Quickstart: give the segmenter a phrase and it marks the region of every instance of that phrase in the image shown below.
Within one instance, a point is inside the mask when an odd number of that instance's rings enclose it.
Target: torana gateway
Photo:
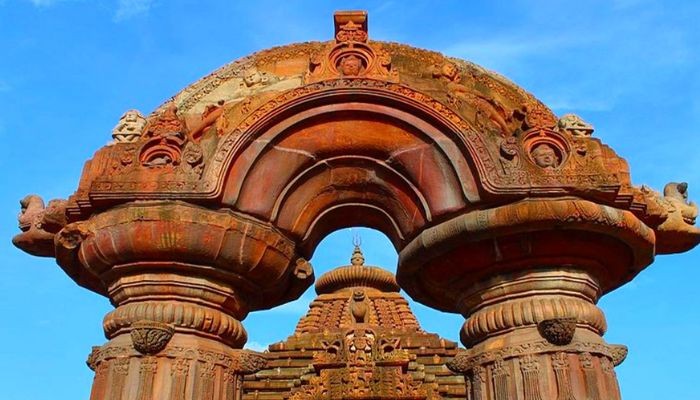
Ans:
[[[593,135],[593,127],[572,113],[559,118],[533,96],[502,77],[470,63],[402,45],[369,40],[366,12],[337,12],[333,41],[296,44],[265,50],[225,66],[187,88],[147,116],[127,110],[113,131],[114,140],[86,163],[77,191],[67,200],[52,200],[47,205],[35,194],[24,198],[15,245],[33,255],[52,257],[77,284],[108,297],[116,308],[103,319],[107,344],[94,348],[87,362],[95,372],[91,400],[127,400],[342,399],[613,400],[621,398],[614,368],[626,358],[625,346],[605,343],[606,320],[596,303],[601,296],[630,281],[658,255],[688,251],[700,242],[700,231],[694,224],[699,208],[688,200],[686,183],[669,183],[661,192],[631,184],[627,163]],[[317,297],[288,340],[274,344],[264,353],[242,350],[247,338],[242,322],[249,312],[278,306],[297,298],[315,281],[308,261],[320,240],[335,229],[358,225],[376,228],[388,236],[400,254],[397,276],[366,264],[358,247],[350,264],[323,275],[316,282]],[[398,289],[436,310],[463,314],[462,347],[423,331]]]

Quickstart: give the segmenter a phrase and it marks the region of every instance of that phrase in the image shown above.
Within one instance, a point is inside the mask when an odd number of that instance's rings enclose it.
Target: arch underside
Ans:
[[[290,115],[266,129],[233,157],[224,188],[222,204],[269,222],[298,240],[304,253],[311,255],[320,240],[331,231],[344,227],[361,225],[375,228],[385,233],[398,249],[425,226],[470,206],[479,200],[477,180],[472,171],[473,161],[466,157],[464,147],[455,136],[412,113],[390,106],[357,101],[350,101],[315,107]]]

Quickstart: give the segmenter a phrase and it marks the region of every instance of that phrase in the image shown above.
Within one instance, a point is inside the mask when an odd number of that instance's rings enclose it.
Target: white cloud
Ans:
[[[255,341],[251,342],[248,342],[244,347],[245,349],[254,350],[252,351],[262,352],[266,350],[267,350],[268,346],[267,346]]]
[[[30,3],[36,7],[41,8],[45,8],[53,6],[59,3],[62,3],[72,1],[77,1],[75,0],[29,0]]]
[[[126,20],[138,16],[143,15],[147,15],[154,4],[154,0],[118,0],[118,7],[114,17],[115,22]]]

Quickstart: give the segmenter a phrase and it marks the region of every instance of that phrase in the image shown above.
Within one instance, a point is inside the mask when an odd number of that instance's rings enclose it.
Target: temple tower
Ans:
[[[244,382],[244,399],[375,399],[412,399],[465,398],[464,377],[450,371],[445,365],[457,354],[457,344],[423,331],[408,305],[407,301],[399,292],[399,287],[393,274],[381,268],[364,265],[364,256],[357,245],[351,257],[351,265],[339,267],[321,276],[315,286],[318,297],[311,302],[308,312],[299,322],[293,335],[284,341],[271,345],[267,354],[267,367],[252,375],[247,376]]]

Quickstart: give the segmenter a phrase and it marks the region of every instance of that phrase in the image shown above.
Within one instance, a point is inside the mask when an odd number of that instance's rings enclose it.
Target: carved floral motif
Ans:
[[[563,345],[568,345],[572,341],[576,328],[576,318],[558,318],[556,319],[552,319],[541,321],[537,326],[540,333],[547,341],[553,344],[562,346]]]
[[[131,337],[134,348],[142,354],[151,355],[156,354],[163,350],[170,340],[175,332],[173,327],[167,324],[154,321],[141,320],[131,324]]]

